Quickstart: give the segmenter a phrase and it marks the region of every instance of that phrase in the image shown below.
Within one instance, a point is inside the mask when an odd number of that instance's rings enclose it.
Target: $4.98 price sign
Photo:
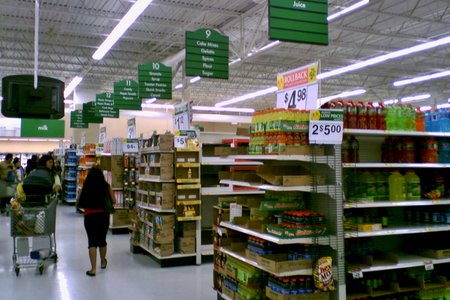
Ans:
[[[342,144],[343,132],[344,129],[343,124],[343,110],[310,110],[309,135],[309,142],[312,144]]]
[[[277,108],[302,109],[313,109],[317,108],[318,84],[304,85],[290,89],[281,91],[277,93]]]

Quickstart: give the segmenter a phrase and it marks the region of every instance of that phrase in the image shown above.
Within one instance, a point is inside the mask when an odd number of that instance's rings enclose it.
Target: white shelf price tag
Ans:
[[[175,148],[182,149],[187,148],[187,144],[186,139],[187,141],[187,136],[175,136],[175,143],[174,141]]]
[[[355,279],[359,279],[363,278],[363,272],[360,270],[355,270],[357,271],[353,271],[352,274],[353,278]]]
[[[426,260],[428,261],[424,261],[425,269],[427,271],[429,271],[434,270],[434,266],[432,261],[430,260]]]
[[[318,83],[313,84],[305,85],[290,89],[277,92],[277,108],[302,109],[313,109],[317,108],[318,88]]]
[[[309,140],[310,144],[340,144],[342,143],[344,127],[343,124],[343,110],[310,110],[309,135]]]
[[[124,153],[138,153],[139,151],[139,145],[137,140],[125,140],[122,145],[124,146],[122,148]]]

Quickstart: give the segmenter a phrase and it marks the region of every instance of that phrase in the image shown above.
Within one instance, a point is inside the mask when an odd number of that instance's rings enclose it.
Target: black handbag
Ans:
[[[109,189],[105,197],[105,211],[110,214],[114,214],[115,212],[115,208],[113,207],[112,200],[110,194],[110,192]]]

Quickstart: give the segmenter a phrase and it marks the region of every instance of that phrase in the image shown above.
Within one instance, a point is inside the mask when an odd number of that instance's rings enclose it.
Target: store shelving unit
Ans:
[[[325,176],[325,181],[323,185],[310,184],[291,186],[285,186],[229,180],[220,180],[221,185],[237,186],[253,188],[257,192],[271,191],[282,192],[305,192],[311,197],[309,204],[312,210],[325,212],[328,222],[328,232],[325,236],[305,237],[300,237],[289,239],[279,237],[263,232],[224,221],[220,222],[217,229],[220,235],[222,231],[233,232],[255,237],[278,245],[295,246],[301,244],[310,244],[319,245],[328,249],[329,253],[333,258],[333,274],[337,291],[331,294],[331,299],[345,299],[344,240],[342,222],[343,193],[341,187],[342,180],[341,157],[341,146],[325,146],[326,150],[325,155],[318,156],[312,155],[239,155],[228,157],[234,159],[241,159],[257,161],[275,167],[290,164],[300,165],[308,168],[313,177],[318,176]],[[312,268],[307,268],[284,272],[273,272],[240,251],[234,251],[222,246],[219,250],[240,261],[276,276],[312,275]]]
[[[388,218],[395,223],[375,231],[366,231],[350,229],[346,229],[344,235],[346,243],[346,248],[352,248],[352,243],[358,243],[362,239],[371,241],[374,249],[394,258],[390,261],[378,258],[370,265],[354,259],[347,261],[347,269],[348,277],[356,281],[366,277],[370,278],[378,274],[387,274],[395,272],[404,272],[410,269],[432,270],[436,264],[439,270],[447,269],[450,263],[450,258],[446,257],[440,258],[435,258],[421,254],[417,250],[434,246],[423,241],[437,241],[441,239],[447,239],[450,228],[450,224],[431,222],[426,223],[421,220],[412,221],[406,218],[408,211],[419,212],[433,211],[442,212],[448,211],[450,203],[449,198],[439,199],[422,199],[397,201],[357,199],[347,200],[344,204],[345,213],[358,215],[364,212],[375,215],[380,208],[393,218]],[[355,136],[359,142],[359,153],[360,161],[356,163],[344,163],[343,167],[346,174],[358,174],[364,170],[371,172],[383,171],[388,172],[395,170],[403,171],[413,170],[422,175],[421,179],[422,187],[425,180],[433,174],[444,174],[450,166],[448,163],[381,163],[381,145],[385,137],[423,139],[431,137],[438,138],[450,138],[450,133],[444,132],[422,132],[346,129],[344,135]],[[411,290],[418,291],[420,286],[406,288],[401,286],[399,291],[377,291],[377,293],[383,292],[385,296],[391,296]],[[354,299],[360,296],[369,297],[367,293],[360,295],[353,293],[348,293],[349,299]]]
[[[64,193],[63,196],[63,201],[70,204],[75,204],[77,197],[77,191],[78,169],[78,160],[76,152],[76,149],[64,149],[64,159],[62,163],[63,168],[62,177],[61,182],[62,180],[63,187],[62,189]]]
[[[200,220],[199,208],[200,202],[199,167],[198,152],[178,151],[173,150],[173,136],[167,135],[153,138],[162,144],[154,146],[152,142],[140,151],[139,178],[139,185],[136,191],[137,222],[132,225],[131,251],[135,252],[137,247],[152,255],[162,266],[185,264],[201,263],[199,244],[194,242],[199,239],[200,231],[199,219]],[[196,209],[189,209],[196,206]]]

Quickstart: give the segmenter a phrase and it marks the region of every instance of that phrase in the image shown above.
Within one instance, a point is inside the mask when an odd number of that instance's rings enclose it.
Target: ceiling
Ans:
[[[241,62],[231,65],[229,80],[205,79],[189,86],[189,93],[183,94],[199,105],[208,105],[240,95],[276,85],[276,74],[283,72],[320,60],[322,71],[327,71],[369,58],[450,35],[450,0],[372,0],[368,5],[329,23],[329,46],[321,46],[283,42],[272,48],[249,57],[248,53],[268,44],[267,0],[154,0],[146,10],[105,57],[99,62],[90,57],[130,7],[133,1],[119,0],[40,0],[39,75],[62,79],[67,85],[76,75],[85,77],[78,89],[95,89],[101,92],[112,91],[114,81],[137,78],[138,65],[152,61],[159,61],[173,64],[174,76],[173,87],[183,81],[182,68],[176,68],[185,43],[185,31],[194,31],[200,28],[214,28],[230,37],[230,60],[242,58]],[[445,102],[450,96],[449,77],[398,88],[392,85],[392,81],[450,68],[450,46],[447,45],[321,81],[321,95],[326,96],[357,88],[365,88],[368,93],[360,98],[376,100],[413,95],[425,92],[431,93],[436,102]],[[18,74],[33,74],[34,62],[34,0],[0,0],[0,77]],[[259,109],[273,107],[276,96],[272,95],[232,105],[239,107],[251,107]],[[328,0],[330,15],[358,1],[356,0]],[[172,102],[181,101],[182,89],[174,90]]]

